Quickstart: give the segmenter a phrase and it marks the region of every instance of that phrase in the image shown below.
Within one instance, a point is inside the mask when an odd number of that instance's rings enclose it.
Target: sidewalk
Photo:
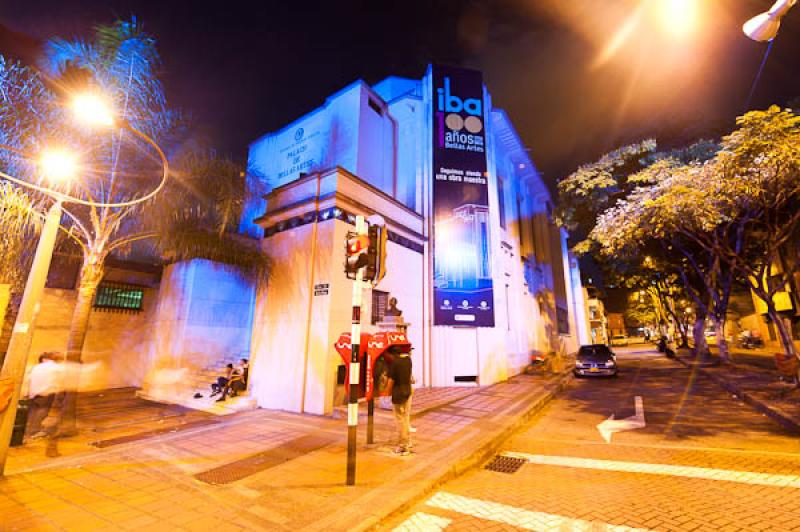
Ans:
[[[687,350],[679,350],[676,360],[709,377],[731,393],[737,396],[760,412],[771,417],[786,427],[800,434],[800,390],[795,385],[780,380],[773,361],[771,369],[742,363],[720,364],[718,357],[713,356],[708,364],[699,365]],[[734,354],[733,360],[738,360]]]
[[[198,426],[60,458],[32,462],[30,456],[18,461],[20,450],[12,449],[6,479],[0,479],[0,530],[139,529],[152,526],[180,530],[364,530],[374,528],[388,516],[406,509],[441,483],[490,457],[498,445],[546,404],[568,379],[568,372],[558,376],[519,376],[488,388],[421,390],[415,398],[425,410],[414,416],[413,423],[417,429],[414,454],[405,457],[393,456],[394,427],[391,412],[375,409],[376,445],[366,446],[366,408],[360,408],[357,486],[345,487],[346,447],[346,420],[265,410],[230,415],[213,425]]]

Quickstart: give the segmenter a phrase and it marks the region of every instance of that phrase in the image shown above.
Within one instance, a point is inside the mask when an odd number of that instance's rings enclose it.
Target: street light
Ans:
[[[76,175],[78,167],[78,159],[75,154],[64,149],[51,149],[42,153],[39,162],[39,166],[45,177],[53,183],[63,182],[71,180]]]
[[[769,11],[760,14],[752,18],[743,24],[742,29],[745,35],[751,39],[760,42],[766,42],[771,41],[776,37],[780,27],[781,20],[797,2],[797,0],[777,0],[773,5]]]
[[[110,106],[103,97],[93,92],[85,92],[77,95],[72,99],[71,106],[75,117],[80,121],[88,125],[97,126],[104,126],[111,127],[114,123],[114,117]]]
[[[659,11],[659,20],[664,30],[669,34],[675,37],[684,37],[693,32],[697,25],[698,21],[698,4],[697,0],[662,0],[658,3]]]

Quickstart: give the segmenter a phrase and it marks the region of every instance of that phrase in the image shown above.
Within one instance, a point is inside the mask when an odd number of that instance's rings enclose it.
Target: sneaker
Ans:
[[[394,455],[405,456],[410,455],[410,452],[407,448],[400,446],[394,450]]]
[[[220,397],[220,398],[215,401],[217,402],[221,402],[225,401],[225,397]]]
[[[409,427],[409,432],[412,433],[416,433],[417,431],[417,429],[416,428],[412,426],[413,427]]]

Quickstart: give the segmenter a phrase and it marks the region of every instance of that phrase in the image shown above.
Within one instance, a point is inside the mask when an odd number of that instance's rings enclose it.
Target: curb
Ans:
[[[690,369],[695,369],[727,391],[731,393],[761,413],[771,418],[789,430],[800,434],[800,422],[786,415],[781,411],[771,407],[765,402],[757,398],[750,393],[744,391],[737,385],[711,372],[707,371],[704,367],[692,364],[679,357],[674,359],[684,366]]]
[[[384,522],[405,512],[414,506],[426,497],[439,486],[482,464],[495,454],[505,441],[525,425],[562,391],[572,379],[572,369],[563,372],[552,386],[511,422],[494,435],[489,441],[484,443],[453,464],[441,474],[431,479],[420,489],[396,506],[384,512],[380,515],[374,515],[360,526],[353,528],[358,531],[377,530]]]

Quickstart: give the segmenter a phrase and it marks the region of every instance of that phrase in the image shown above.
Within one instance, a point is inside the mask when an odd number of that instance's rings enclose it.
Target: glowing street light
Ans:
[[[46,178],[52,182],[63,182],[71,180],[77,174],[78,164],[78,160],[75,154],[63,149],[54,149],[43,152],[39,161],[39,166]]]
[[[675,37],[683,37],[693,32],[698,24],[699,17],[698,12],[699,5],[699,0],[660,0],[658,3],[659,12],[658,13],[659,20],[662,26],[667,33]]]
[[[114,123],[114,117],[111,108],[104,98],[95,93],[89,92],[77,94],[73,99],[71,107],[77,119],[86,124],[96,126],[112,126]]]
[[[797,2],[797,0],[777,0],[773,5],[769,11],[760,14],[752,18],[743,24],[742,30],[747,37],[758,42],[766,42],[771,41],[776,37],[780,27],[781,20]]]

